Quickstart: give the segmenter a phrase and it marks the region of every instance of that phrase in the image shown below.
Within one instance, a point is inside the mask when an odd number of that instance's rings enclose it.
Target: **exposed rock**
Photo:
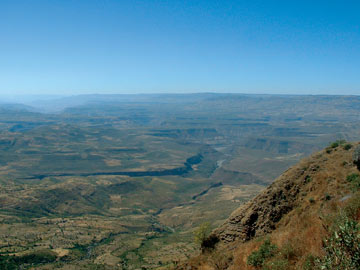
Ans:
[[[245,242],[256,236],[260,236],[269,233],[275,229],[276,225],[282,218],[286,214],[296,207],[299,202],[299,194],[304,190],[304,186],[309,184],[312,180],[322,169],[323,164],[329,160],[324,160],[321,152],[311,157],[309,162],[304,165],[299,164],[289,169],[277,179],[259,195],[236,210],[231,215],[222,226],[215,230],[211,233],[215,235],[224,243],[236,241]],[[354,149],[353,156],[353,162],[360,168],[360,144]],[[315,187],[309,187],[310,192]]]
[[[214,231],[213,233],[218,236],[221,241],[226,242],[230,242],[238,240],[242,241],[246,241],[256,236],[265,234],[275,229],[275,225],[283,216],[294,208],[297,196],[300,190],[300,186],[306,184],[306,176],[302,176],[304,171],[299,169],[297,173],[301,179],[293,180],[287,179],[288,174],[286,173],[280,177],[269,187],[255,198],[233,212],[229,219],[219,228]]]

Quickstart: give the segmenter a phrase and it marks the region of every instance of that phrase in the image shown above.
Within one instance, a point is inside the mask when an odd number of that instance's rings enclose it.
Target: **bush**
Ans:
[[[356,270],[360,269],[360,229],[359,224],[355,221],[344,216],[341,221],[333,232],[330,237],[324,240],[324,246],[325,256],[316,260],[316,264],[318,269],[325,270],[337,269],[346,270]]]
[[[346,179],[348,182],[353,182],[358,180],[360,176],[358,175],[360,174],[354,173],[349,175],[348,175]]]
[[[330,146],[331,148],[335,148],[339,146],[339,143],[338,142],[334,142],[330,144]]]
[[[202,223],[194,232],[194,242],[198,245],[200,245],[201,249],[204,250],[203,245],[204,247],[204,242],[206,242],[209,236],[211,231],[211,227],[209,222],[204,222],[206,223]],[[205,243],[205,244],[206,245],[208,243]]]
[[[341,145],[344,145],[346,142],[347,141],[342,139],[340,140],[336,140],[336,141],[331,143],[329,147],[330,148],[336,148]]]
[[[310,183],[312,181],[312,177],[310,175],[306,175],[305,178],[305,183]]]
[[[346,179],[350,184],[351,182],[352,187],[356,190],[360,189],[360,175],[356,173],[355,173],[348,175]]]
[[[348,143],[347,145],[346,143],[343,147],[344,150],[350,150],[352,147],[352,145]]]
[[[247,264],[253,266],[257,269],[260,269],[264,264],[266,260],[274,256],[275,253],[277,249],[276,245],[271,244],[270,240],[266,239],[264,242],[260,247],[259,250],[253,252],[248,256],[247,260]]]

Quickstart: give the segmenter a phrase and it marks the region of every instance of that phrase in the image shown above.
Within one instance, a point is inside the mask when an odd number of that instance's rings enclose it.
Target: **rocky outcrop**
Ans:
[[[336,217],[341,213],[341,209],[350,204],[353,210],[354,201],[358,202],[357,196],[348,180],[348,176],[358,174],[356,167],[359,163],[360,151],[360,143],[353,143],[349,146],[338,144],[329,151],[329,147],[304,159],[296,165],[286,171],[256,197],[233,212],[223,225],[213,231],[211,235],[203,242],[201,255],[185,262],[175,269],[182,270],[219,269],[223,270],[246,269],[254,269],[248,263],[249,255],[258,250],[265,237],[272,242],[280,249],[273,260],[268,261],[267,266],[275,266],[274,262],[286,262],[286,269],[303,269],[305,261],[309,259],[309,254],[319,256],[323,251],[323,238],[329,234],[329,230],[336,221]],[[285,259],[284,255],[289,250],[296,251],[296,255]],[[359,217],[355,209],[354,216]],[[218,254],[226,260],[221,260]]]
[[[274,230],[276,225],[284,215],[293,209],[296,205],[298,196],[302,188],[302,186],[307,184],[311,179],[311,175],[315,173],[320,167],[314,165],[306,169],[304,169],[298,166],[291,169],[286,172],[281,176],[271,185],[255,198],[233,212],[227,221],[219,228],[213,232],[221,241],[226,243],[236,241],[240,241],[245,242],[256,236],[264,235]]]

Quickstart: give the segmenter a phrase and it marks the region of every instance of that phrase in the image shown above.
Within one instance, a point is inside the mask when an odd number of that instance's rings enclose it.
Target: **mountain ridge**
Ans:
[[[336,142],[323,150],[312,155],[287,170],[262,192],[253,199],[236,209],[222,225],[214,230],[203,242],[202,249],[202,254],[189,260],[177,268],[190,270],[199,269],[209,270],[214,269],[227,269],[231,270],[240,269],[303,269],[308,260],[309,256],[318,257],[324,256],[324,237],[329,236],[331,229],[335,224],[336,216],[345,211],[346,207],[355,205],[354,215],[357,223],[360,219],[360,199],[358,187],[354,189],[348,177],[352,175],[360,175],[357,166],[359,161],[360,143],[348,144],[344,142]],[[268,239],[278,247],[279,253],[274,256],[280,258],[288,265],[284,268],[278,267],[258,268],[248,265],[248,257],[257,250],[264,239]],[[293,250],[291,258],[283,259],[284,247]]]

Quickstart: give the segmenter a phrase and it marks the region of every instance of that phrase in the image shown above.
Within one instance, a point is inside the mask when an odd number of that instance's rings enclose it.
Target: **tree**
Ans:
[[[211,230],[211,227],[209,222],[203,222],[194,232],[194,241],[197,245],[202,246],[203,243],[207,238],[210,234]]]

